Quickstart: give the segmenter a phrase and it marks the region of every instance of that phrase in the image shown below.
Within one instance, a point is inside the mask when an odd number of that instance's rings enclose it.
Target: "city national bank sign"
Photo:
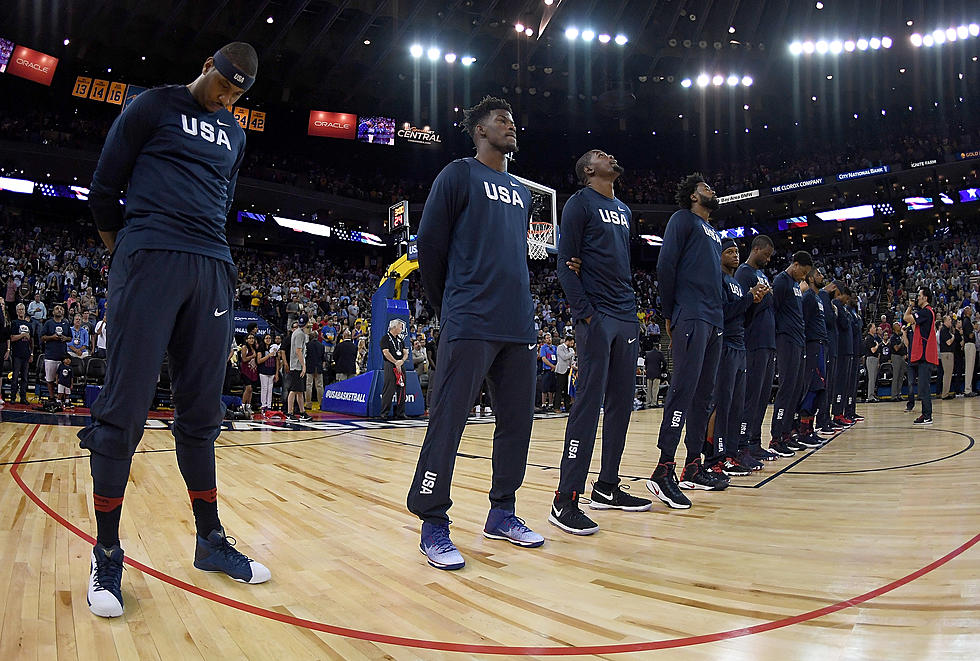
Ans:
[[[424,126],[421,128],[414,127],[410,122],[405,122],[398,130],[396,134],[398,139],[410,143],[426,145],[441,145],[441,134],[434,130],[429,126]]]

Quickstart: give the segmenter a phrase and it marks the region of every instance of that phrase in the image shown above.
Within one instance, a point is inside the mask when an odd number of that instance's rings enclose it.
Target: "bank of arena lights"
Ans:
[[[980,25],[973,23],[968,25],[961,25],[957,27],[951,27],[944,29],[937,29],[927,34],[913,33],[910,37],[911,44],[916,48],[923,47],[932,48],[930,47],[966,40],[980,36]]]
[[[790,43],[788,49],[793,56],[828,55],[837,55],[842,53],[852,53],[856,51],[876,51],[882,49],[890,49],[894,43],[890,36],[875,36],[868,38],[851,39],[841,40],[842,39],[797,40]]]
[[[694,86],[701,88],[726,86],[732,88],[739,86],[746,87],[753,86],[754,80],[750,75],[740,75],[732,73],[728,74],[727,77],[719,73],[711,75],[707,73],[702,73],[693,79],[688,77],[684,78],[680,81],[681,86],[685,88],[690,88]]]
[[[580,29],[574,26],[566,27],[564,34],[567,40],[572,41],[579,39],[587,43],[591,42],[597,38],[600,43],[604,45],[611,41],[620,46],[625,46],[628,42],[628,38],[625,34],[619,33],[614,37],[608,33],[596,33],[593,29],[589,28]]]
[[[434,62],[439,60],[442,53],[440,48],[436,46],[432,46],[426,49],[421,45],[416,43],[410,46],[409,51],[411,56],[415,59],[419,59],[426,55],[430,61]],[[443,57],[446,63],[450,64],[454,64],[458,59],[462,65],[467,67],[476,62],[476,58],[469,55],[459,56],[453,52],[447,52]]]

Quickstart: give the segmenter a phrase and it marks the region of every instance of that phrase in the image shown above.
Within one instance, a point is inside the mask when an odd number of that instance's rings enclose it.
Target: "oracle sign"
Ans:
[[[50,86],[58,63],[58,58],[18,45],[14,50],[7,68],[8,73],[42,84]]]
[[[352,140],[356,138],[357,126],[357,116],[353,114],[321,111],[310,111],[308,134],[312,136],[328,137]]]

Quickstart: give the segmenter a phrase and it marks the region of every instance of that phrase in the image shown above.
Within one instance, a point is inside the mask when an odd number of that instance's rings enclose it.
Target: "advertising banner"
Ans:
[[[980,150],[973,150],[960,152],[957,155],[960,160],[966,160],[971,159],[980,158]]]
[[[813,179],[774,186],[770,189],[772,193],[778,193],[821,185],[825,182],[823,177]]]
[[[125,97],[126,88],[126,84],[119,82],[111,82],[105,100],[106,102],[117,105],[122,105]]]
[[[749,191],[723,196],[718,198],[719,204],[724,204],[759,197],[760,192],[758,189]]]
[[[109,85],[109,81],[100,79],[95,79],[92,83],[89,99],[97,101],[105,101],[105,100]]]
[[[354,140],[357,134],[357,118],[355,114],[320,111],[310,111],[308,130],[308,135],[322,137]]]
[[[73,96],[81,98],[87,98],[91,90],[92,77],[78,76],[73,87],[72,94]]]
[[[7,67],[7,73],[27,79],[50,87],[58,62],[58,58],[30,49],[24,46],[16,46]]]
[[[933,166],[938,164],[942,162],[939,158],[931,158],[918,161],[914,161],[907,164],[907,169],[913,169],[923,167]]]
[[[843,181],[881,174],[888,173],[890,170],[890,166],[884,165],[846,173],[840,173],[835,176],[838,181]]]
[[[417,144],[428,145],[441,145],[441,134],[433,129],[429,126],[424,126],[420,128],[414,126],[409,122],[404,122],[398,130],[396,134],[399,141]]]

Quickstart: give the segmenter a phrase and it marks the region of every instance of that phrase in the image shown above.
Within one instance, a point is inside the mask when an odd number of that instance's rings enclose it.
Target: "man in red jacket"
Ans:
[[[915,323],[912,345],[909,347],[911,364],[917,366],[917,373],[919,397],[922,402],[922,414],[914,420],[914,425],[929,425],[933,424],[932,417],[931,387],[930,380],[933,366],[939,364],[938,345],[936,336],[935,313],[931,307],[932,292],[924,287],[919,289],[915,308],[910,304],[904,314],[905,323]]]

